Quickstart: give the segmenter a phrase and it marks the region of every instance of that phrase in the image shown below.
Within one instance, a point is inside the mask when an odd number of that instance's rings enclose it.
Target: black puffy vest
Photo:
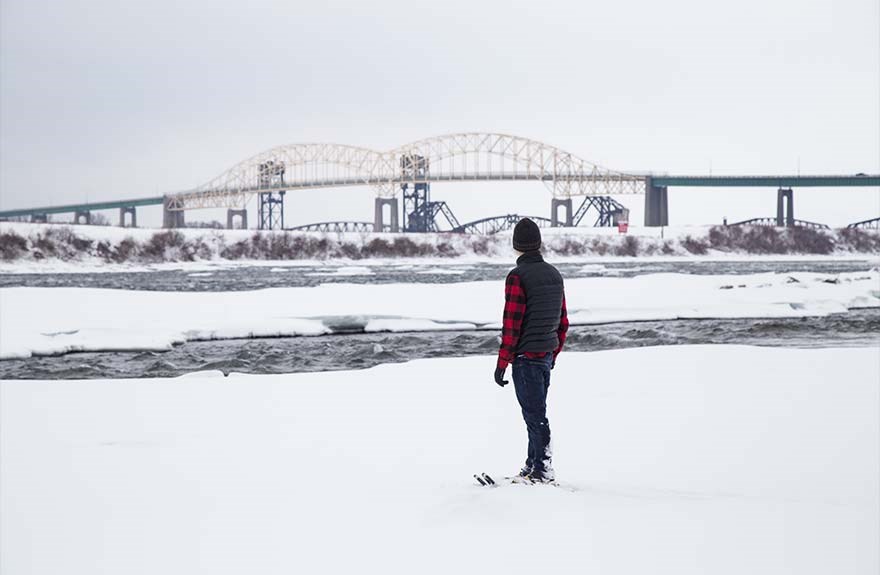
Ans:
[[[564,289],[562,276],[555,267],[545,262],[539,252],[528,252],[517,259],[517,267],[508,273],[518,275],[526,297],[526,308],[520,332],[516,353],[533,352],[547,352],[554,351],[558,345],[557,330],[559,326]]]

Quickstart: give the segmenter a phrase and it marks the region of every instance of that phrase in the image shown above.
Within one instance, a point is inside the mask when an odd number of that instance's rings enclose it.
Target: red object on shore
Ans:
[[[622,221],[618,223],[618,230],[620,234],[626,234],[628,230],[628,222],[624,221]]]

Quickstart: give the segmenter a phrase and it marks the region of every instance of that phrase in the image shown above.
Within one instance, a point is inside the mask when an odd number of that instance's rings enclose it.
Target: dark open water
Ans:
[[[163,291],[240,291],[282,287],[314,286],[324,283],[449,283],[503,279],[514,265],[501,263],[468,263],[456,264],[446,261],[437,265],[400,263],[385,265],[354,263],[347,266],[329,265],[249,266],[207,265],[197,271],[191,268],[107,273],[22,274],[0,273],[0,287],[26,286],[35,287],[79,287]],[[865,270],[871,267],[863,260],[825,261],[726,261],[722,262],[702,261],[679,262],[671,261],[654,261],[644,262],[634,261],[593,263],[554,263],[565,278],[588,277],[627,277],[655,273],[682,273],[700,275],[710,275],[800,272],[839,273]]]

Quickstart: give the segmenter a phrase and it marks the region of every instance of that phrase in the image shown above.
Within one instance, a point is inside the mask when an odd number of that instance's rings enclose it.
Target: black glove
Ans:
[[[505,372],[506,368],[496,368],[494,376],[495,381],[498,385],[502,387],[508,384],[510,382],[503,379]]]
[[[556,360],[556,356],[553,356],[551,364],[551,368],[549,369],[553,370],[555,367]]]

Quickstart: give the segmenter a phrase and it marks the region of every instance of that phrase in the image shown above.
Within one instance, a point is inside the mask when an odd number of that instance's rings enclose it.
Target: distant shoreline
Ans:
[[[38,266],[49,263],[78,263],[97,266],[199,262],[282,262],[313,261],[334,262],[429,259],[439,261],[459,261],[463,259],[510,259],[515,257],[508,232],[484,236],[443,233],[421,234],[359,233],[194,229],[167,230],[0,222],[0,269],[22,263]],[[662,233],[656,228],[630,228],[629,234],[617,234],[616,230],[591,228],[558,228],[545,230],[543,251],[549,258],[564,259],[570,258],[595,260],[646,258],[706,258],[807,256],[812,257],[880,257],[880,231],[858,229],[825,230],[806,228],[781,228],[758,226],[667,227]]]

